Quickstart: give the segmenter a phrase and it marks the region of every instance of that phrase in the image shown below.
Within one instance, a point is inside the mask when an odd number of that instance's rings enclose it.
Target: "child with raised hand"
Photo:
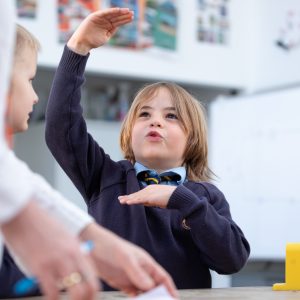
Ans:
[[[17,254],[26,268],[36,276],[45,296],[51,299],[56,299],[61,288],[64,287],[69,293],[71,299],[92,299],[96,296],[98,285],[97,275],[114,287],[132,295],[148,290],[160,284],[164,284],[172,296],[177,297],[176,289],[170,276],[143,250],[118,237],[104,228],[96,224],[91,217],[68,201],[55,191],[39,176],[28,169],[25,173],[28,185],[32,185],[34,192],[32,196],[33,202],[41,211],[43,207],[47,210],[42,214],[36,209],[25,217],[20,218],[12,224],[1,224],[1,231],[7,239],[12,249],[22,249]],[[10,84],[7,96],[9,104],[6,115],[6,122],[10,129],[9,134],[26,131],[28,127],[28,121],[34,105],[39,101],[32,85],[36,72],[36,66],[39,43],[31,33],[21,26],[17,26],[16,35],[16,44]],[[17,281],[25,276],[16,264],[6,249],[4,253],[3,262],[0,269],[0,298],[9,298],[18,296],[14,292],[14,286]],[[94,246],[88,258],[80,249],[79,241],[93,241]],[[107,16],[127,22],[123,12],[118,11],[119,18],[116,18],[116,10],[109,10]],[[28,294],[19,296],[38,295],[42,292],[34,285]],[[50,216],[56,218],[59,223],[49,222]],[[128,19],[131,15],[127,10]]]
[[[205,115],[200,103],[185,90],[173,83],[156,83],[142,88],[136,96],[122,126],[121,133],[121,146],[126,160],[113,161],[94,140],[87,130],[80,103],[85,66],[91,50],[105,44],[115,30],[114,24],[105,18],[106,11],[99,11],[88,16],[82,23],[67,43],[55,76],[48,104],[46,116],[46,141],[53,155],[81,193],[88,207],[89,212],[97,222],[121,236],[145,249],[171,274],[178,288],[211,288],[210,269],[222,274],[229,274],[239,271],[245,264],[250,252],[250,247],[241,230],[231,218],[229,206],[223,194],[215,186],[208,182],[211,176],[211,172],[208,166],[208,151]]]

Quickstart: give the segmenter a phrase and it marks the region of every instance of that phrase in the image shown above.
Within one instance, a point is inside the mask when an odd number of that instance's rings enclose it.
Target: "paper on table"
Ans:
[[[154,299],[157,300],[174,300],[174,298],[170,296],[170,295],[165,287],[166,286],[161,285],[149,291],[131,299],[140,300]]]

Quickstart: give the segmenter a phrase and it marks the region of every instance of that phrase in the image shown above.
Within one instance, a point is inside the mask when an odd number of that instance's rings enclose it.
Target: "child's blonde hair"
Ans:
[[[40,49],[40,44],[36,37],[33,35],[26,29],[22,26],[18,24],[16,26],[16,38],[14,56],[14,61],[15,63],[23,60],[23,56],[24,50],[28,48],[33,50],[33,51],[37,53]]]
[[[175,110],[179,120],[180,121],[187,136],[187,143],[184,155],[184,165],[187,170],[187,177],[189,180],[200,181],[207,181],[212,178],[212,173],[208,166],[208,151],[207,128],[205,112],[203,106],[191,95],[184,89],[176,84],[163,82],[159,82],[153,84],[147,85],[138,92],[126,116],[122,125],[120,139],[120,145],[124,155],[124,157],[133,163],[135,163],[135,158],[131,144],[132,130],[139,110],[145,101],[150,100],[157,93],[160,88],[166,88],[169,92],[174,103]]]

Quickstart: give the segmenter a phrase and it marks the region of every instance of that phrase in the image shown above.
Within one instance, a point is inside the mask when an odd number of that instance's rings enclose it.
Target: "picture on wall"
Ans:
[[[63,43],[67,42],[70,37],[85,17],[89,15],[92,12],[100,8],[101,4],[101,0],[58,0],[57,14],[58,12],[58,22],[59,38],[59,42]]]
[[[134,11],[134,19],[132,23],[122,26],[110,40],[109,45],[115,47],[121,47],[129,49],[140,50],[162,49],[175,52],[177,43],[177,25],[178,21],[177,10],[177,0],[87,0],[58,0],[58,16],[59,42],[64,43],[68,40],[74,31],[85,17],[95,10],[113,7],[127,7]]]
[[[280,27],[277,40],[276,41],[276,45],[282,49],[286,50],[290,50],[298,48],[299,50],[300,46],[300,10],[298,9],[299,10],[289,9],[291,10],[287,10],[283,16],[283,20]]]
[[[23,18],[36,18],[37,12],[37,0],[17,0],[16,5],[17,3],[17,13],[18,17]]]
[[[197,0],[197,40],[202,43],[207,43],[219,45],[228,45],[230,36],[230,15],[229,11],[230,5],[230,0]]]
[[[110,8],[115,6],[128,7],[134,11],[135,18],[133,22],[130,24],[121,28],[113,38],[111,39],[110,44],[115,46],[136,49],[149,49],[154,47],[173,51],[176,50],[177,38],[177,25],[178,21],[177,10],[177,5],[175,0],[111,0],[106,2]]]

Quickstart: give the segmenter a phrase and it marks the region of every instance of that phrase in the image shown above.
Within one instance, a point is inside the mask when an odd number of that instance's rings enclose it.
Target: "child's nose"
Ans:
[[[160,121],[156,120],[152,122],[151,122],[150,126],[153,127],[161,127],[162,126]]]
[[[33,100],[34,105],[38,103],[39,99],[40,98],[36,95],[38,94],[35,94],[34,101]]]

